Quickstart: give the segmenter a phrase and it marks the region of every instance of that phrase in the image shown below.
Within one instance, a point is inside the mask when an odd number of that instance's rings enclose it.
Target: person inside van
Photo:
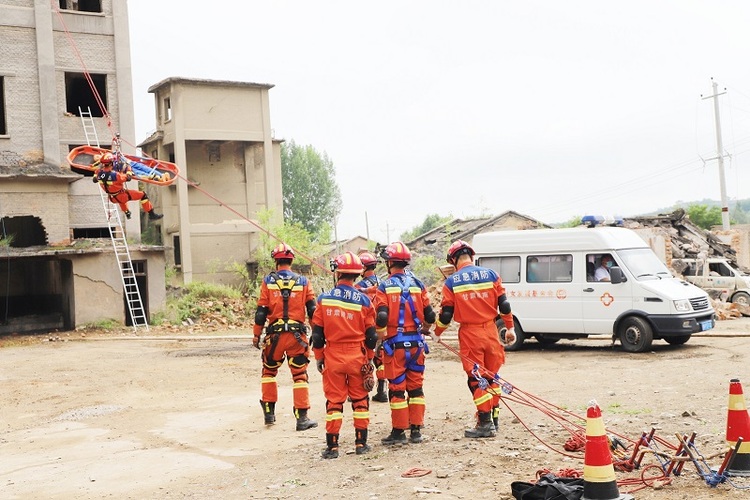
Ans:
[[[537,257],[530,257],[528,261],[528,265],[527,280],[529,282],[537,282],[541,281],[539,278],[539,263]]]
[[[602,256],[600,263],[600,266],[596,269],[594,277],[596,281],[610,281],[610,274],[609,270],[614,264],[612,257],[608,254]]]

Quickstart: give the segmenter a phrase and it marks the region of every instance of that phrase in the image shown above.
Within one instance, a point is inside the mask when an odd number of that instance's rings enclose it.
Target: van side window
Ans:
[[[717,263],[709,263],[709,270],[716,273],[715,275],[724,277],[729,277],[733,275],[731,271],[722,261]],[[713,275],[713,273],[710,274]]]
[[[589,254],[586,256],[587,270],[587,281],[598,282],[609,282],[610,278],[609,269],[613,266],[618,266],[618,264],[610,253],[605,253],[603,254]],[[591,265],[593,262],[593,271]]]
[[[521,274],[521,260],[520,256],[511,256],[507,257],[482,257],[477,259],[477,265],[493,269],[500,276],[503,283],[519,283]]]
[[[529,255],[526,260],[526,281],[530,283],[549,282],[572,282],[572,255],[566,255]]]

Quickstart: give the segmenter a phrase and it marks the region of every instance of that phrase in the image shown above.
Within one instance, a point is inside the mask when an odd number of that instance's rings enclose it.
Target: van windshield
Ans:
[[[666,278],[672,276],[664,264],[658,258],[651,249],[645,248],[639,249],[618,250],[617,254],[621,258],[623,266],[627,267],[637,280],[649,280]]]

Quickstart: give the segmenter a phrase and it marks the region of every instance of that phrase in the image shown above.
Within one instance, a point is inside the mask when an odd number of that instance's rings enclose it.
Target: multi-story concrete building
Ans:
[[[120,133],[124,152],[135,152],[135,142],[127,4],[126,0],[0,0],[0,283],[0,333],[58,328],[66,329],[105,318],[126,319],[119,266],[109,243],[108,223],[97,186],[89,178],[73,173],[65,160],[69,150],[88,141],[80,114],[90,110],[96,132],[96,139],[105,147]],[[164,248],[131,245],[131,253],[146,311],[161,309],[165,304]],[[141,221],[135,216],[126,226],[129,241],[139,242]]]
[[[148,189],[149,196],[165,217],[156,225],[158,236],[171,251],[167,253],[167,264],[174,266],[185,283],[195,280],[228,283],[236,282],[240,278],[235,265],[252,267],[261,227],[257,222],[258,212],[270,208],[278,223],[282,218],[282,205],[280,143],[273,139],[269,111],[269,84],[177,78],[169,78],[153,85],[149,90],[155,97],[156,132],[139,146],[150,156],[174,162],[180,166],[182,178],[168,188]]]

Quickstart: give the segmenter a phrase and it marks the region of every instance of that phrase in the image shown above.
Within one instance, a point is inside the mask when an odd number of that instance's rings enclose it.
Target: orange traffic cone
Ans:
[[[621,495],[618,489],[608,441],[602,418],[601,410],[593,399],[589,404],[587,412],[586,438],[584,468],[584,488],[582,500],[632,500],[633,496],[625,494]]]
[[[731,379],[729,391],[728,413],[727,422],[726,439],[730,447],[734,449],[740,436],[743,441],[729,463],[726,472],[729,475],[740,476],[750,476],[750,416],[747,411],[744,399],[743,392],[739,379]]]

